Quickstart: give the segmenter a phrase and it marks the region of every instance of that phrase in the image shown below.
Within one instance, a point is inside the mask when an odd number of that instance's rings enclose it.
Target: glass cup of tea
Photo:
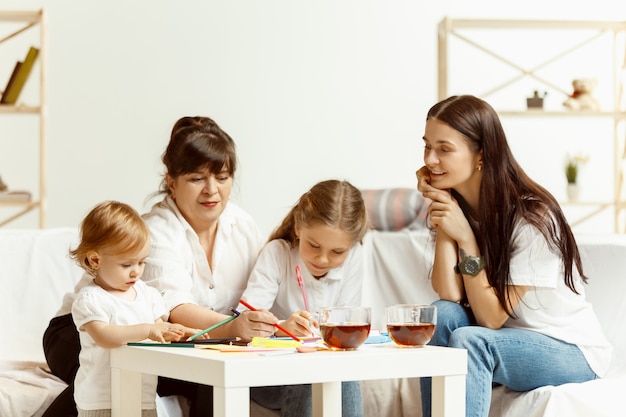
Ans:
[[[371,324],[371,308],[367,307],[353,306],[335,307],[321,308],[319,311],[319,323],[321,336],[327,346],[333,350],[354,350],[359,348],[365,341],[369,335]]]
[[[431,339],[435,331],[437,318],[437,311],[436,306],[432,305],[402,304],[400,305],[389,306],[385,308],[386,316],[386,323],[388,332],[391,339],[399,346],[414,347],[420,347],[426,345]]]

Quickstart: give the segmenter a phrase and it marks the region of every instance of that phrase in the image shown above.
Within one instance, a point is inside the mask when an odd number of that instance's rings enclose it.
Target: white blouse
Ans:
[[[158,289],[164,298],[165,307],[170,311],[179,305],[189,303],[200,305],[224,314],[229,314],[230,308],[237,306],[239,299],[245,288],[248,277],[263,244],[263,239],[256,223],[247,213],[230,201],[220,216],[213,254],[213,269],[210,268],[203,248],[196,233],[182,215],[173,200],[168,196],[162,201],[154,205],[149,213],[142,216],[150,228],[151,242],[151,250],[142,279],[148,284]]]

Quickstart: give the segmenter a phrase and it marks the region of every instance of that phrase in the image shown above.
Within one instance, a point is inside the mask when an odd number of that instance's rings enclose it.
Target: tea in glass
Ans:
[[[320,333],[326,345],[333,350],[354,350],[363,344],[369,335],[371,324],[371,309],[368,307],[331,307],[319,309],[319,317]]]
[[[404,304],[386,307],[386,318],[387,328],[390,338],[399,346],[417,347],[426,345],[431,339],[435,331],[437,315],[436,306],[428,305]]]

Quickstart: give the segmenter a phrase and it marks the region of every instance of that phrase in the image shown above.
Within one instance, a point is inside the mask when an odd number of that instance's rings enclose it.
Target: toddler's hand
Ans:
[[[167,322],[163,322],[157,323],[151,326],[148,338],[161,343],[165,343],[169,341],[179,341],[183,337],[185,333],[183,329],[185,327],[178,324]]]

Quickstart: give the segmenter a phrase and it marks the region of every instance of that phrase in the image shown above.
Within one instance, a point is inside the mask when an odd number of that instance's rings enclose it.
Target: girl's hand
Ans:
[[[312,331],[310,325],[311,313],[307,311],[296,311],[286,320],[280,325],[284,328],[297,336],[307,336],[311,335]],[[283,336],[282,332],[277,332],[282,336]],[[288,336],[285,333],[284,336]]]

